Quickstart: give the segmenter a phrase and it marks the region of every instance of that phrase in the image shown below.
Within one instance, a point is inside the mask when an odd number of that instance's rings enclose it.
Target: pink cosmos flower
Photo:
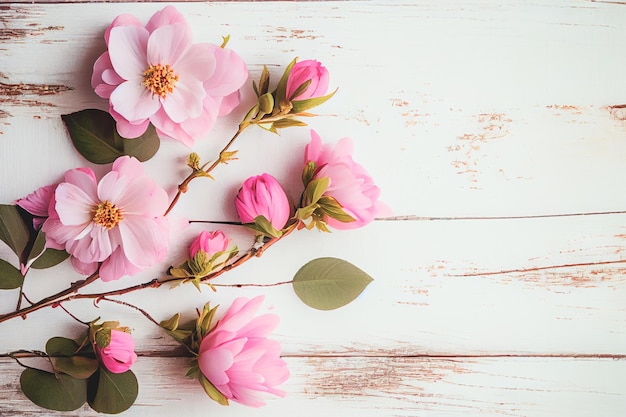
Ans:
[[[287,222],[290,216],[290,206],[285,192],[277,180],[271,175],[264,173],[264,174],[248,178],[242,186],[237,195],[235,203],[238,214],[242,223],[253,223],[255,218],[262,215],[270,222],[275,229],[279,230],[283,228]]]
[[[290,100],[303,100],[325,96],[328,89],[329,83],[329,74],[327,69],[319,62],[315,60],[304,60],[294,64],[288,78],[286,89],[286,97]],[[296,96],[292,97],[299,87],[309,80],[312,81],[307,88]]]
[[[204,231],[191,243],[189,250],[190,258],[194,258],[198,251],[201,250],[205,252],[209,258],[219,252],[224,252],[228,250],[229,240],[223,232],[219,231],[210,232]]]
[[[312,141],[306,146],[304,162],[305,166],[311,161],[315,163],[316,169],[313,179],[326,177],[330,178],[330,184],[324,195],[332,197],[339,203],[344,211],[355,220],[351,222],[342,222],[332,218],[326,220],[328,225],[336,229],[352,229],[361,227],[373,221],[375,217],[389,214],[390,210],[385,204],[379,201],[380,189],[376,186],[364,167],[352,160],[353,144],[349,138],[343,138],[335,146],[328,144],[322,145],[320,136],[313,130],[311,130]]]
[[[95,62],[91,83],[96,93],[101,97],[109,100],[109,111],[117,123],[117,129],[122,137],[136,138],[145,132],[150,122],[155,126],[160,137],[175,139],[189,146],[193,145],[195,138],[206,136],[218,117],[230,113],[239,103],[239,89],[247,79],[248,73],[244,61],[232,50],[207,43],[193,44],[191,28],[181,14],[171,5],[154,14],[144,28],[138,19],[130,15],[119,15],[104,33],[108,49]]]
[[[168,251],[168,223],[163,214],[169,205],[166,192],[144,173],[141,163],[134,158],[125,156],[119,158],[113,163],[112,170],[98,182],[93,171],[87,168],[68,170],[63,181],[57,186],[48,209],[49,216],[42,229],[46,235],[46,246],[58,249],[64,249],[73,257],[72,263],[80,273],[89,274],[95,271],[98,263],[103,262],[98,273],[103,281],[116,280],[125,275],[132,275],[161,261]]]
[[[265,404],[259,397],[259,393],[268,393],[284,397],[284,392],[275,387],[285,382],[289,375],[286,364],[280,357],[280,346],[277,341],[266,339],[270,332],[278,325],[279,319],[277,315],[269,314],[254,317],[265,297],[260,296],[250,300],[246,298],[237,298],[220,321],[202,340],[199,351],[198,362],[202,374],[227,398],[248,406],[257,407]]]
[[[97,356],[103,365],[111,372],[117,374],[128,371],[132,365],[136,362],[137,356],[134,350],[135,346],[134,340],[130,334],[123,331],[112,329],[110,342],[107,347],[101,348],[94,342],[94,349]]]

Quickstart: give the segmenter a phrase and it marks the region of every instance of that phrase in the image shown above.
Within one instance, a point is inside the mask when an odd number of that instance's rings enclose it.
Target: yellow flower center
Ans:
[[[175,86],[179,79],[179,77],[169,65],[164,65],[158,64],[156,65],[150,65],[148,69],[143,74],[144,80],[143,85],[155,95],[165,98],[168,94],[172,93]]]
[[[97,224],[108,229],[109,230],[116,226],[123,218],[121,210],[109,201],[105,201],[98,204],[95,209],[93,217],[93,221]]]

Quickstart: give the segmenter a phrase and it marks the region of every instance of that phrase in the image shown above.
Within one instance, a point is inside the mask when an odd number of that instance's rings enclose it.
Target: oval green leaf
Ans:
[[[69,257],[69,254],[64,250],[59,250],[50,248],[46,248],[42,255],[33,262],[30,267],[36,269],[44,269],[52,267],[60,263]]]
[[[78,343],[72,339],[61,337],[53,337],[48,340],[46,344],[45,349],[46,353],[50,356],[65,356],[69,357],[74,355],[77,351],[79,347]]]
[[[54,368],[58,371],[69,375],[78,379],[85,379],[90,377],[99,367],[99,363],[97,359],[84,357],[85,356],[74,356],[70,357],[62,357],[54,358]]]
[[[72,411],[78,409],[85,403],[87,396],[87,380],[74,378],[68,375],[62,374],[57,374],[56,376],[52,373],[36,369],[28,368],[23,371],[20,378],[20,383],[22,391],[32,402],[41,407],[52,410],[63,411]]]
[[[296,294],[304,303],[313,308],[321,310],[332,310],[346,305],[358,297],[361,293],[373,279],[365,272],[347,261],[336,258],[326,257],[313,260],[303,266],[295,275],[293,281],[293,287]]]
[[[41,255],[45,249],[45,234],[40,230],[37,234],[27,257],[26,262],[27,263]]]
[[[19,287],[23,284],[24,278],[20,271],[12,265],[6,261],[0,259],[0,288],[5,290],[14,289]]]
[[[132,406],[136,399],[138,394],[138,383],[136,377],[132,371],[127,371],[123,373],[117,374],[112,373],[103,367],[100,367],[98,372],[89,379],[89,396],[88,403],[95,411],[110,414],[117,414],[126,410]]]
[[[126,155],[133,156],[142,162],[151,158],[159,148],[159,139],[154,128],[151,124],[144,134],[135,139],[124,139],[117,132],[116,123],[112,116],[107,112],[95,109],[87,109],[81,111],[61,116],[66,126],[71,139],[78,152],[89,161],[98,164],[105,164],[110,163],[120,156]]]
[[[20,213],[18,207],[14,205],[6,205],[2,204],[0,207],[0,240],[4,241],[14,252],[19,258],[22,264],[26,263],[26,256],[25,252],[30,239],[30,229],[29,225],[24,219]]]

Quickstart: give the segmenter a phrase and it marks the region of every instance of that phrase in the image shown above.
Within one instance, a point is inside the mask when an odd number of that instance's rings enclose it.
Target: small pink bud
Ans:
[[[135,345],[133,338],[129,333],[120,330],[110,329],[110,342],[104,347],[100,347],[98,343],[94,343],[94,348],[101,363],[111,372],[116,374],[126,372],[137,361],[137,356],[134,351]]]
[[[286,93],[287,100],[303,100],[321,97],[325,95],[328,89],[329,83],[329,74],[327,69],[319,62],[315,60],[304,60],[294,64],[287,80]],[[310,80],[310,84],[304,91],[300,91],[297,96],[292,97],[302,85]]]
[[[286,194],[282,187],[274,177],[266,173],[261,175],[248,178],[244,183],[237,195],[235,203],[238,214],[242,223],[253,223],[255,218],[259,216],[264,216],[272,225],[275,229],[280,230],[284,227],[290,216],[290,206]]]
[[[216,253],[225,251],[228,249],[229,241],[225,234],[220,231],[209,232],[204,230],[190,245],[189,250],[190,258],[194,258],[197,253],[200,249],[204,251],[209,258]]]

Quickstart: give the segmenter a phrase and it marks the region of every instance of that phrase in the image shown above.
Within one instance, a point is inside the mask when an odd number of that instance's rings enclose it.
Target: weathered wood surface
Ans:
[[[136,312],[120,306],[77,301],[66,305],[78,317],[120,319],[133,327],[141,357],[135,369],[140,381],[140,399],[126,415],[293,415],[337,415],[623,416],[626,405],[626,279],[626,192],[626,97],[624,41],[626,37],[626,6],[617,2],[549,1],[539,3],[482,1],[467,3],[448,1],[390,4],[386,2],[244,2],[176,4],[193,25],[195,40],[219,42],[222,35],[231,34],[231,46],[247,60],[253,79],[266,63],[275,79],[293,56],[320,59],[331,71],[331,83],[340,90],[310,123],[328,142],[348,135],[355,140],[356,158],[373,174],[396,218],[381,220],[361,230],[335,233],[298,232],[257,259],[221,277],[220,283],[272,283],[290,279],[302,264],[319,256],[336,256],[352,261],[376,279],[355,303],[334,312],[318,312],[301,305],[288,286],[196,292],[192,287],[152,290],[123,297],[161,319],[211,300],[226,306],[236,296],[266,293],[267,305],[283,319],[277,332],[292,372],[285,399],[271,399],[263,410],[222,409],[205,398],[195,383],[184,378],[186,360],[174,344]],[[162,4],[5,4],[0,5],[0,202],[7,203],[59,178],[66,169],[85,164],[71,146],[58,115],[89,107],[107,108],[89,87],[91,64],[104,49],[103,30],[116,15],[129,12],[146,20]],[[233,220],[237,217],[230,202],[243,179],[266,170],[281,179],[294,197],[299,193],[300,154],[308,140],[308,129],[294,129],[276,137],[260,131],[247,131],[238,145],[240,160],[216,171],[217,182],[195,182],[175,212],[199,220]],[[75,336],[80,330],[68,316],[57,309],[37,312],[27,319],[0,324],[0,353],[21,348],[40,349],[51,335]],[[7,359],[0,362],[0,416],[51,414],[33,407],[17,390],[20,367]],[[183,178],[182,161],[190,149],[165,141],[158,156],[146,164],[146,170],[171,192]],[[65,263],[55,270],[29,274],[25,290],[31,299],[39,299],[79,278]],[[207,159],[216,153],[252,102],[247,88],[241,108],[192,149]],[[180,252],[196,232],[211,225],[195,224],[173,241],[173,253]],[[16,292],[0,292],[0,310],[9,311],[14,307]],[[251,235],[231,227],[229,231],[243,248]],[[122,287],[129,282],[97,283],[93,291]],[[139,282],[159,275],[165,264],[134,279]],[[87,408],[72,415],[91,415]]]

